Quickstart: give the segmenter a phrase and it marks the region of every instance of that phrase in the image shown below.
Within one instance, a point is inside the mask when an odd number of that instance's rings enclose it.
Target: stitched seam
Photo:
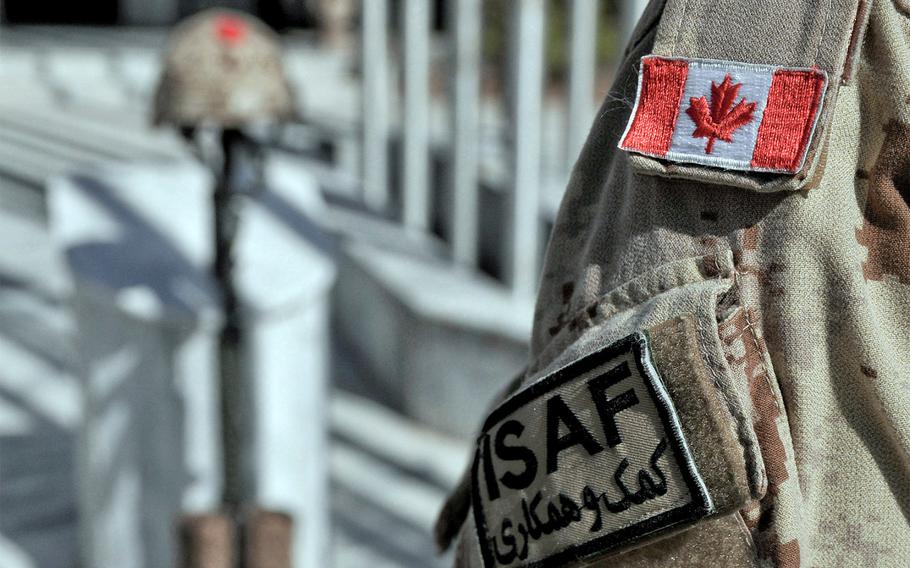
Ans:
[[[753,343],[761,359],[761,371],[774,401],[779,414],[783,415],[783,410],[776,391],[771,381],[770,374],[766,361],[766,351],[761,348],[754,330],[755,326],[749,315],[749,310],[744,307],[743,316],[746,321],[746,325],[743,334],[748,331],[751,337]],[[742,293],[737,275],[739,271],[734,271],[733,285],[743,298]]]
[[[682,16],[678,20],[676,31],[674,37],[673,48],[672,53],[678,52],[679,48],[679,40],[681,33],[683,23],[688,12],[689,4],[690,4],[689,0],[685,0],[683,3],[683,7]]]
[[[733,337],[725,338],[725,341],[732,343],[747,334],[752,339],[752,343],[761,357],[762,363],[761,373],[772,394],[774,394],[774,390],[771,385],[771,379],[769,375],[764,355],[765,351],[760,345],[753,329],[754,325],[750,319],[748,310],[743,310],[743,316],[746,321],[746,328],[741,332]],[[774,395],[774,404],[777,408],[778,413],[782,410],[776,394]]]
[[[777,392],[773,387],[765,358],[766,354],[765,350],[761,349],[754,332],[754,325],[750,319],[748,310],[744,309],[743,315],[746,320],[746,329],[749,330],[756,347],[761,357],[761,368],[765,380],[780,416],[785,417]],[[733,277],[734,282],[733,285],[741,295],[741,288],[738,276],[738,270],[734,270]],[[767,483],[767,476],[763,469],[764,482]]]
[[[749,429],[752,428],[751,420],[745,414],[739,404],[735,401],[728,390],[735,388],[732,384],[727,385],[719,378],[719,374],[727,374],[724,363],[719,362],[715,356],[707,350],[706,346],[708,341],[705,330],[696,325],[696,330],[699,336],[698,347],[702,359],[706,364],[713,384],[720,394],[732,418],[737,426],[736,433],[742,449],[744,461],[747,467],[747,472],[754,472],[758,477],[749,480],[751,485],[755,486],[757,494],[763,493],[765,486],[765,475],[764,464],[753,458],[755,442],[748,434]],[[720,342],[719,333],[714,332]],[[720,367],[721,373],[717,372]]]
[[[766,352],[761,348],[756,335],[754,332],[754,326],[752,322],[749,318],[748,311],[744,312],[744,317],[747,322],[747,327],[750,331],[750,335],[755,346],[762,358],[762,369],[765,382],[769,389],[774,399],[776,407],[779,413],[783,414],[783,410],[777,395],[776,391],[773,386],[770,377],[770,373],[767,368],[767,365],[765,361]]]
[[[828,14],[824,21],[824,26],[817,45],[813,59],[813,63],[817,64],[821,46],[827,34],[828,26],[833,16],[830,11],[832,0],[828,0],[825,8],[824,13]]]
[[[841,71],[841,79],[840,83],[843,85],[849,84],[855,73],[855,69],[865,32],[869,17],[869,3],[865,0],[859,0],[854,18],[854,22],[848,43],[844,67]]]

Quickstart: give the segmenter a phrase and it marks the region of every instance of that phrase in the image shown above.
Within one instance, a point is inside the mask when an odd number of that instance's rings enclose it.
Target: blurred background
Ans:
[[[95,0],[86,2],[1,0],[0,50],[0,568],[169,567],[185,559],[193,537],[216,549],[223,532],[210,515],[229,509],[247,516],[246,549],[270,548],[273,559],[246,560],[244,566],[288,566],[257,532],[288,541],[295,567],[430,567],[451,565],[451,553],[437,556],[431,534],[436,513],[470,459],[472,436],[494,396],[524,366],[541,260],[568,175],[644,4],[641,0]],[[245,72],[285,73],[295,114],[235,124],[204,117],[198,124],[158,118],[174,93],[158,86],[167,64],[200,88],[240,93],[263,83],[219,76],[206,53],[232,53],[261,35],[277,45],[284,71],[257,60],[218,59]],[[215,5],[236,11],[213,16],[211,45],[168,48],[174,25]],[[244,14],[260,19],[278,33],[273,37]]]

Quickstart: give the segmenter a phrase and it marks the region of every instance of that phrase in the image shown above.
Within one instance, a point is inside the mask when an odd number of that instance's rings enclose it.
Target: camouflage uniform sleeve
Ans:
[[[531,375],[578,356],[587,342],[629,319],[649,325],[653,317],[629,290],[629,282],[652,281],[652,291],[673,291],[692,284],[668,275],[667,267],[689,259],[716,259],[732,253],[731,289],[717,297],[715,329],[735,400],[756,446],[755,468],[764,478],[765,490],[738,509],[758,562],[770,566],[898,566],[910,555],[910,530],[905,520],[910,507],[910,398],[906,370],[910,361],[910,249],[907,245],[910,226],[910,12],[904,0],[763,3],[667,1],[659,21],[629,53],[599,114],[569,184],[547,257],[535,321]],[[655,55],[823,69],[830,84],[804,166],[790,175],[726,169],[616,150],[630,116],[641,57]],[[667,547],[645,545],[635,554],[648,555],[650,565],[714,565],[701,556],[682,561]],[[622,554],[608,565],[634,565],[633,556]],[[632,298],[631,307],[609,307],[616,297]]]
[[[538,405],[537,415],[510,407],[488,419],[491,436],[510,419],[524,425],[547,413],[558,380],[587,381],[577,364],[620,344],[628,333],[647,335],[652,344],[651,360],[673,402],[691,458],[713,501],[711,512],[653,532],[642,531],[589,554],[547,556],[594,538],[589,532],[575,532],[571,505],[541,526],[561,535],[558,543],[501,514],[512,494],[480,495],[461,531],[457,563],[462,566],[550,565],[669,566],[901,566],[910,555],[910,498],[910,397],[906,369],[910,367],[910,9],[906,0],[807,0],[748,3],[741,0],[670,0],[651,2],[574,169],[547,254],[535,318],[531,362],[518,398]],[[797,140],[798,160],[778,162],[791,170],[764,171],[754,162],[691,157],[743,143],[744,120],[722,122],[736,108],[735,81],[705,80],[705,105],[681,99],[679,116],[701,117],[696,129],[664,140],[663,154],[618,150],[642,92],[638,77],[645,56],[730,69],[791,68],[826,76],[815,116],[792,124],[807,136],[779,129],[778,134]],[[489,453],[478,452],[479,475],[470,493],[501,486],[501,471],[516,473],[546,451],[524,453],[525,460],[502,460],[495,446]],[[602,455],[603,438],[579,436],[571,449],[576,477],[586,475],[586,461]],[[545,483],[575,487],[557,470]],[[713,448],[728,458],[708,461],[704,448]],[[715,483],[717,471],[726,471],[736,483]],[[592,406],[578,413],[582,421],[597,414]],[[616,421],[628,437],[629,415]],[[744,85],[744,105],[757,100]],[[511,440],[525,441],[512,423]],[[756,122],[763,121],[759,104],[753,109]],[[593,508],[577,515],[588,522]]]

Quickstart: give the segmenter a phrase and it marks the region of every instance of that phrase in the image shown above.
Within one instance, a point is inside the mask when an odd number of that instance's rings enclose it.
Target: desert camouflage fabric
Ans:
[[[910,4],[906,0],[820,1],[669,0],[650,4],[572,174],[546,258],[537,307],[527,384],[592,336],[637,318],[634,300],[622,311],[604,309],[604,303],[630,282],[661,277],[664,267],[692,259],[732,258],[732,285],[719,301],[714,329],[730,372],[739,377],[740,409],[751,425],[749,434],[757,443],[755,497],[724,523],[746,535],[755,565],[782,568],[818,566],[910,566]],[[836,88],[826,100],[825,114],[805,172],[790,178],[677,165],[625,153],[616,148],[635,100],[638,62],[643,55],[675,50],[694,56],[790,65],[824,62]],[[713,553],[707,539],[695,554],[671,554],[672,546],[651,543],[635,553],[602,559],[596,566],[730,566],[722,545]],[[459,565],[478,566],[467,520],[457,552]],[[727,45],[717,24],[733,20],[738,11],[742,21]],[[806,37],[789,37],[784,29],[793,18]],[[830,39],[812,39],[812,30],[819,30]],[[678,284],[668,278],[660,289],[671,289]]]

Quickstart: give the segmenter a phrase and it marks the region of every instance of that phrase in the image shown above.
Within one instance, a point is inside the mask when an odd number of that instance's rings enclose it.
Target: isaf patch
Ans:
[[[693,163],[726,169],[765,172],[796,173],[802,168],[816,127],[828,81],[826,73],[820,69],[790,68],[723,61],[645,56],[641,61],[636,102],[627,127],[618,145],[621,149],[671,161]]]
[[[637,333],[585,357],[518,392],[490,414],[479,437],[473,467],[473,512],[485,567],[546,567],[600,555],[666,528],[713,513],[713,505],[681,429],[678,415],[653,363],[646,333]]]

